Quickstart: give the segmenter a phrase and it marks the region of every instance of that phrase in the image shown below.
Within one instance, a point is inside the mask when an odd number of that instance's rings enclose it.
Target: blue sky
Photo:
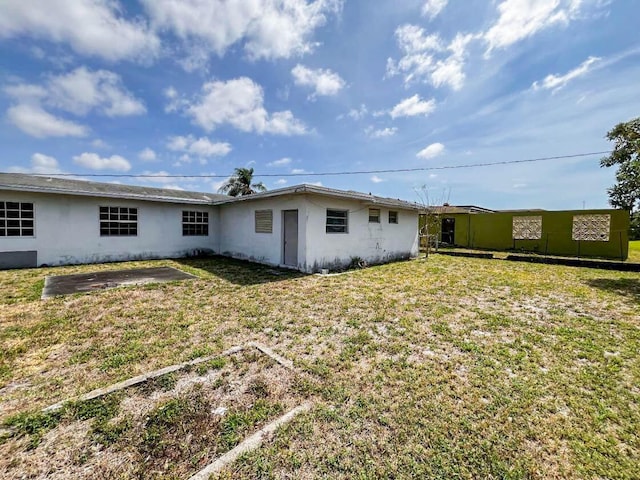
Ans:
[[[577,154],[611,149],[604,136],[614,124],[640,116],[640,42],[637,0],[393,0],[73,0],[0,1],[0,142],[3,146],[0,171],[95,174],[155,174],[155,178],[95,178],[99,180],[215,192],[224,178],[169,178],[162,175],[228,175],[237,166],[252,166],[269,189],[302,183],[313,183],[417,201],[424,187],[431,203],[475,204],[493,208],[607,208],[606,188],[614,183],[614,170],[599,168],[599,156],[480,168],[340,176],[284,176],[298,173],[438,167]]]

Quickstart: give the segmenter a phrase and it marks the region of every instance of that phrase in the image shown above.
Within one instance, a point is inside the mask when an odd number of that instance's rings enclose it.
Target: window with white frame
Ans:
[[[255,210],[255,233],[272,233],[273,225],[273,212],[270,208],[265,210]]]
[[[369,223],[380,223],[380,209],[374,208],[369,208]]]
[[[182,211],[182,232],[183,236],[208,236],[209,232],[209,216],[208,212],[196,211]]]
[[[100,232],[100,236],[137,236],[138,226],[138,209],[134,207],[99,206]]]
[[[34,237],[34,203],[18,202],[0,201],[0,237]]]
[[[396,211],[389,211],[388,219],[388,223],[391,224],[398,224],[398,212]]]
[[[327,209],[326,224],[326,233],[348,233],[348,210],[343,210]]]

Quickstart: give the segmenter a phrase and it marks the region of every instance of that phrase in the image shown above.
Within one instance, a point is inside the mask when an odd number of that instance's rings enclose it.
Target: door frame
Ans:
[[[286,267],[297,268],[299,261],[300,242],[299,229],[299,209],[287,209],[282,211],[282,225],[281,248],[281,256],[282,260],[281,264]],[[285,250],[286,236],[286,220],[285,220],[287,212],[296,212],[296,230],[297,234],[296,251],[296,265],[288,265],[286,262]]]

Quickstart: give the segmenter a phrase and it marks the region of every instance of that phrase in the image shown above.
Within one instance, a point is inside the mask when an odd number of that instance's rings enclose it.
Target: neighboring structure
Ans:
[[[477,214],[479,207],[438,207],[441,220],[440,240],[446,244],[459,247],[483,249],[522,251],[553,255],[609,258],[625,260],[628,254],[629,211],[609,209],[597,210],[553,211],[537,210],[498,211]]]
[[[308,185],[295,186],[237,198],[222,195],[90,182],[21,174],[0,174],[0,268],[32,267],[44,265],[60,265],[156,258],[176,258],[204,252],[215,253],[271,265],[285,266],[307,272],[346,267],[356,258],[371,264],[407,258],[418,255],[418,221],[419,205],[399,200]]]

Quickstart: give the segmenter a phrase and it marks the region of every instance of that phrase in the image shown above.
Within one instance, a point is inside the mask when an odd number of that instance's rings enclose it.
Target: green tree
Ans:
[[[234,174],[219,188],[219,192],[235,197],[249,195],[267,190],[262,182],[253,183],[254,168],[235,168]]]
[[[616,175],[616,184],[607,190],[611,205],[616,207],[634,211],[640,202],[640,117],[626,122],[620,123],[607,133],[607,139],[615,143],[612,153],[601,160],[601,167],[619,166]]]

